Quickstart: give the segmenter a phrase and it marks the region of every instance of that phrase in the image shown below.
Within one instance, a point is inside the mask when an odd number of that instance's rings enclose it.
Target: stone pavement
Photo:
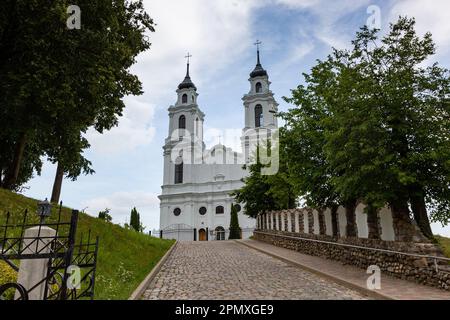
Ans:
[[[174,250],[143,294],[142,299],[231,299],[235,300],[264,299],[272,300],[279,299],[367,299],[367,297],[355,291],[278,259],[272,257],[234,241],[212,241],[208,242],[179,242]]]
[[[291,250],[274,246],[270,244],[259,241],[251,240],[240,240],[237,242],[283,260],[294,265],[298,266],[348,287],[364,293],[367,289],[366,282],[369,275],[363,270],[353,266],[344,265],[339,262],[313,256],[307,255]],[[392,299],[397,300],[450,300],[450,292],[443,290],[418,284],[408,281],[395,278],[381,274],[381,289],[371,293],[379,296],[374,298]]]

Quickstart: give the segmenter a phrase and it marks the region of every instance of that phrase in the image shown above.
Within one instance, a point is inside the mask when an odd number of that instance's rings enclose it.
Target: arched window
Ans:
[[[256,82],[255,89],[256,93],[261,93],[262,91],[262,85],[259,81],[257,84]]]
[[[261,105],[256,105],[255,110],[255,127],[259,127],[263,126],[263,110]]]
[[[183,115],[182,114],[179,118],[178,123],[178,128],[181,129],[186,129],[186,117]]]
[[[182,99],[182,103],[185,104],[188,102],[188,95],[187,94],[183,94]]]
[[[221,241],[225,240],[225,229],[222,227],[220,226],[215,229],[216,236],[216,240]]]
[[[183,182],[183,164],[182,162],[178,164],[175,164],[175,184],[182,184]]]
[[[222,206],[217,206],[216,209],[216,214],[224,214],[224,207]]]
[[[195,97],[196,96],[192,95],[192,103],[196,102],[195,101]]]

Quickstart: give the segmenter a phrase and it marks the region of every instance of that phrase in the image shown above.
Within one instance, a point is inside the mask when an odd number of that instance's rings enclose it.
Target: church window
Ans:
[[[183,94],[182,99],[182,103],[185,104],[188,102],[188,95],[187,94]]]
[[[200,215],[205,215],[207,211],[206,207],[201,207],[199,210]]]
[[[200,119],[196,118],[195,127],[195,134],[198,138],[199,134],[199,120]]]
[[[195,98],[193,94],[192,96],[192,103],[196,102],[195,101]]]
[[[216,209],[216,214],[224,214],[224,207],[222,206],[217,206]]]
[[[220,226],[215,229],[216,236],[216,240],[221,241],[225,240],[225,229],[222,227]]]
[[[259,81],[257,84],[256,82],[255,89],[256,93],[261,93],[262,91],[262,85]]]
[[[186,117],[183,115],[182,114],[179,118],[178,123],[178,128],[181,129],[186,129]]]
[[[183,164],[182,162],[178,164],[175,164],[175,184],[182,184],[183,182]]]
[[[176,208],[173,210],[173,214],[176,216],[180,216],[181,212],[181,209],[180,208]]]
[[[261,105],[256,105],[255,110],[255,127],[259,127],[263,126],[263,110]]]

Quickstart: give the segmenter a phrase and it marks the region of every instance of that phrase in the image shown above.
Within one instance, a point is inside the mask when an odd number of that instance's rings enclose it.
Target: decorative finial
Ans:
[[[186,77],[189,77],[189,73],[190,59],[192,56],[193,55],[190,55],[189,51],[185,57],[186,59],[187,57],[187,70]]]
[[[253,44],[257,46],[257,65],[260,65],[260,60],[259,47],[262,43],[262,42],[258,40]]]

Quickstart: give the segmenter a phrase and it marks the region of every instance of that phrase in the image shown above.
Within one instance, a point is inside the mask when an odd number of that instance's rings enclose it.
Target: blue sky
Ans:
[[[128,219],[131,208],[136,206],[148,231],[159,227],[159,201],[157,197],[161,190],[163,162],[162,146],[168,133],[167,108],[176,101],[176,86],[183,80],[185,72],[185,56],[188,51],[193,55],[191,62],[191,77],[198,89],[200,107],[206,114],[205,124],[206,144],[213,145],[223,130],[243,128],[244,116],[241,98],[249,90],[248,75],[255,65],[255,48],[253,44],[257,38],[263,42],[261,53],[263,66],[268,70],[272,88],[281,110],[286,110],[289,106],[281,99],[303,81],[302,73],[309,71],[317,59],[324,58],[333,47],[342,48],[348,47],[355,33],[369,18],[368,7],[374,5],[379,6],[382,30],[400,14],[413,16],[417,18],[419,32],[431,31],[438,45],[438,54],[432,59],[439,61],[443,66],[450,67],[450,25],[448,21],[450,0],[390,0],[386,1],[350,0],[180,0],[145,0],[146,9],[157,24],[155,33],[149,34],[153,47],[139,57],[132,70],[141,79],[145,93],[140,97],[126,97],[126,110],[118,126],[102,136],[90,131],[87,135],[93,147],[85,154],[93,163],[96,175],[80,177],[76,182],[64,180],[61,198],[67,206],[74,207],[94,215],[104,208],[110,208],[115,223],[123,223]],[[46,163],[42,175],[29,182],[25,194],[40,199],[50,196],[56,166]],[[450,236],[450,229],[435,225],[433,231]]]

